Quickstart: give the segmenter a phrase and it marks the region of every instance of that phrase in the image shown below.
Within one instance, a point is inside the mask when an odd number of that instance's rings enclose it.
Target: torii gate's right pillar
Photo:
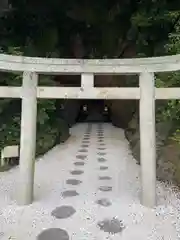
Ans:
[[[141,200],[143,205],[147,207],[154,207],[156,204],[156,139],[155,132],[156,134],[155,127],[155,94],[154,77],[154,73],[144,72],[140,74],[139,84],[140,82],[140,141],[141,145],[140,146],[141,170],[142,192],[142,196]]]

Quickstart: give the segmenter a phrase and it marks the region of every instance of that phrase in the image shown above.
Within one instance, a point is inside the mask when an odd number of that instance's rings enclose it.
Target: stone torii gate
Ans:
[[[55,59],[35,58],[20,56],[15,56],[0,54],[0,71],[19,72],[23,72],[23,82],[21,87],[0,86],[0,98],[22,98],[21,128],[20,151],[20,173],[18,195],[18,200],[19,204],[28,204],[32,203],[33,199],[34,171],[35,159],[36,131],[37,98],[57,99],[58,98],[85,99],[140,99],[140,116],[141,170],[142,192],[141,203],[148,207],[153,207],[156,203],[156,155],[155,132],[155,99],[180,99],[180,88],[155,88],[154,77],[154,73],[161,72],[175,71],[180,70],[180,55],[163,57],[128,59],[82,60],[66,59]],[[94,88],[94,74],[130,74],[139,74],[139,87],[134,88],[120,88],[116,87],[110,88]],[[38,87],[38,74],[81,74],[81,87]]]

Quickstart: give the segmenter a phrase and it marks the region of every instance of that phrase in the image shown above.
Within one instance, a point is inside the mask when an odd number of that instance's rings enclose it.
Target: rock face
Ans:
[[[111,120],[113,125],[117,127],[122,128],[124,129],[128,127],[128,124],[129,122],[132,118],[133,114],[135,110],[135,101],[127,100],[113,100],[112,99],[110,108],[111,112]]]
[[[68,123],[69,127],[72,127],[76,122],[80,108],[80,104],[78,100],[70,99],[64,100],[64,103],[61,105],[63,106],[61,110],[59,111],[61,111],[61,115],[62,119],[63,119]]]
[[[111,118],[112,124],[117,127],[126,128],[128,123],[131,119],[136,109],[136,105],[135,101],[115,100],[109,100],[104,102],[110,109]],[[137,76],[128,76],[124,75],[119,76],[113,75],[94,75],[94,87],[122,87],[133,86],[137,85],[138,81]],[[62,118],[66,120],[71,127],[75,123],[80,109],[80,105],[82,105],[84,101],[70,100],[66,100],[64,106],[63,116]],[[69,48],[71,53],[71,57],[78,59],[89,58],[88,53],[84,44],[82,36],[78,33],[73,35],[71,41]],[[81,87],[81,79],[80,75],[63,75],[54,77],[60,86],[73,87]],[[122,46],[118,46],[116,53],[114,53],[116,57],[127,58],[131,58],[136,56],[136,45],[132,44],[123,44],[122,42]]]
[[[104,102],[106,103],[105,104],[109,106],[111,115],[110,117],[113,125],[124,129],[128,127],[129,122],[132,118],[133,114],[137,109],[137,101],[133,100],[108,100]],[[137,85],[137,77],[135,76],[114,76],[108,75],[106,76],[100,75],[95,77],[95,87],[127,87],[130,85]]]
[[[157,166],[156,171],[158,180],[171,182],[175,184],[180,185],[180,148],[178,143],[174,141],[169,139],[169,136],[171,136],[173,129],[173,122],[167,122],[169,121],[165,122],[160,122],[156,124],[156,146]],[[126,138],[128,139],[134,158],[137,160],[137,164],[140,164],[140,143],[139,124],[138,117],[136,113],[133,118],[128,125],[128,127],[125,131]]]

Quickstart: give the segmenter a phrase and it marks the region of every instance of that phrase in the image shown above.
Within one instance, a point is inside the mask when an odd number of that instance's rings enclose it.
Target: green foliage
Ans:
[[[172,140],[173,140],[179,144],[180,144],[180,129],[176,129],[175,131],[170,138]]]
[[[55,104],[55,100],[38,100],[37,123],[37,134],[36,153],[37,155],[42,154],[49,150],[50,148],[54,146],[56,140],[59,134],[62,130],[62,126],[58,124],[56,119],[57,117],[54,113],[54,118],[51,119],[52,114],[56,109]],[[0,102],[0,112],[1,116],[0,125],[0,149],[8,145],[20,145],[20,133],[21,111],[21,100],[7,99],[2,99]],[[1,73],[0,84],[3,85],[7,85],[20,86],[22,82],[22,74],[16,75],[12,73],[8,74]],[[54,81],[53,81],[52,77],[44,76],[40,76],[40,85],[47,85],[51,86],[55,85]],[[8,53],[15,55],[22,55],[19,50],[19,48],[14,48],[14,52],[12,47],[8,49]]]
[[[161,112],[158,116],[159,120],[167,120],[176,121],[177,124],[180,125],[180,100],[170,100],[165,104],[159,108],[159,112]],[[169,73],[163,74],[159,74],[156,79],[156,87],[180,87],[180,70],[176,72]],[[180,21],[177,21],[174,32],[169,34],[169,41],[166,45],[166,50],[168,54],[180,54]],[[176,15],[177,17],[177,12]]]

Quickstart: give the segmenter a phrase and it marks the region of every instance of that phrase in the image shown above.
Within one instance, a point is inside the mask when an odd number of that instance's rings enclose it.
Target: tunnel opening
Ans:
[[[111,123],[115,126],[121,128],[126,129],[134,114],[138,109],[138,105],[139,105],[137,100],[119,99],[82,99],[77,97],[76,99],[68,98],[57,100],[56,112],[58,112],[58,116],[65,120],[69,127],[71,127],[75,124],[85,122],[107,122]],[[110,88],[114,87],[118,88],[125,87],[139,87],[138,79],[138,75],[94,75],[94,88]],[[52,78],[55,82],[55,85],[70,88],[81,88],[82,84],[81,75],[58,75]]]
[[[99,100],[85,99],[65,99],[60,101],[56,109],[59,117],[65,120],[69,127],[71,127],[77,123],[86,123],[90,122],[93,123],[108,122],[119,128],[126,129],[134,114],[137,111],[139,103],[137,100],[105,100],[97,99]]]
[[[108,105],[106,104],[104,100],[84,100],[80,106],[79,112],[77,117],[76,122],[111,122],[110,113],[110,109]]]

